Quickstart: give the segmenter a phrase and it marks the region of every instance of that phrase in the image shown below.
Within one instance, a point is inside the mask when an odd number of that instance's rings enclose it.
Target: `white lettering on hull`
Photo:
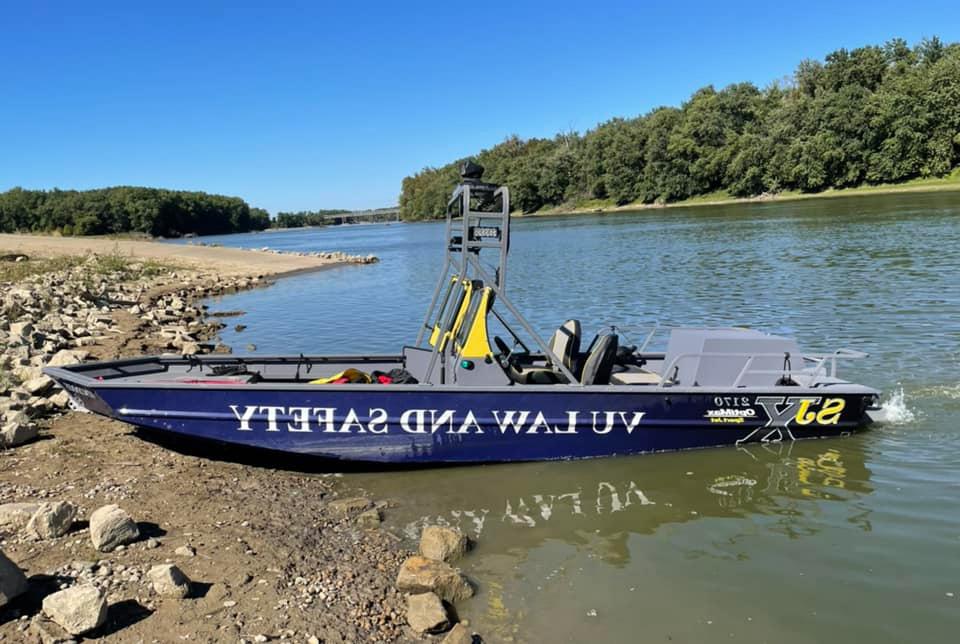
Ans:
[[[266,432],[359,434],[366,433],[382,435],[397,432],[418,435],[451,434],[484,434],[484,424],[471,409],[459,416],[456,410],[408,409],[392,420],[384,408],[372,408],[359,412],[351,407],[343,412],[333,407],[294,407],[255,405],[240,406],[231,404],[229,408],[238,423],[237,431],[254,431],[259,428]],[[629,436],[641,423],[646,412],[608,411],[565,411],[561,420],[549,418],[543,411],[521,410],[493,410],[485,426],[498,430],[501,435],[544,434],[572,435],[586,429],[598,435],[606,435],[616,431],[625,431]]]

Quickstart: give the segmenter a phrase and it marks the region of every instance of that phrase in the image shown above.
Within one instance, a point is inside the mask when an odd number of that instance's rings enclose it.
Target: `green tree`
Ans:
[[[934,36],[911,47],[902,39],[892,39],[882,45],[832,51],[822,61],[802,60],[790,81],[760,89],[747,82],[717,90],[708,86],[697,91],[680,107],[663,107],[634,118],[614,118],[579,136],[572,132],[549,140],[512,137],[474,157],[487,168],[486,179],[511,186],[514,206],[525,211],[601,198],[616,203],[672,201],[721,190],[740,197],[788,189],[815,191],[947,174],[960,163],[960,44],[946,44]],[[401,216],[405,219],[442,217],[450,191],[457,182],[458,160],[439,168],[428,168],[402,181]]]

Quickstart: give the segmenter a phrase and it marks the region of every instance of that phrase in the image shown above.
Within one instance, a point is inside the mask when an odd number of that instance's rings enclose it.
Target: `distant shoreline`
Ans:
[[[650,210],[743,204],[775,203],[808,200],[898,194],[948,192],[960,192],[960,172],[956,172],[944,178],[914,180],[901,184],[888,184],[873,186],[861,186],[843,189],[829,189],[815,193],[803,193],[794,191],[749,197],[735,197],[719,193],[700,196],[681,201],[659,204],[633,203],[618,205],[600,201],[574,206],[549,208],[529,213],[514,213],[518,217],[561,216],[591,214],[602,214]]]

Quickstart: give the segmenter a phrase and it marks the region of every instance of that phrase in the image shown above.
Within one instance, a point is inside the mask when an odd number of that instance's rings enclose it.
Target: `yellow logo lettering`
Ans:
[[[818,424],[829,425],[838,423],[841,413],[845,407],[845,400],[840,398],[830,398],[825,401],[823,406],[816,416],[816,420]]]
[[[795,416],[795,422],[799,425],[809,425],[818,417],[814,412],[810,411],[810,407],[814,400],[812,399],[802,399]]]

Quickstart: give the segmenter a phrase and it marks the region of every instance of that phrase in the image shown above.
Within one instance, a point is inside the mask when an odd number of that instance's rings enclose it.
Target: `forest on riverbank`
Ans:
[[[0,232],[56,232],[66,235],[90,235],[134,232],[152,236],[175,237],[187,234],[207,235],[264,230],[272,223],[266,210],[251,207],[241,198],[203,193],[139,187],[113,187],[86,191],[68,190],[27,190],[16,188],[0,193]]]
[[[750,83],[734,84],[717,91],[712,85],[698,90],[681,107],[660,107],[636,118],[615,118],[583,134],[565,132],[550,139],[520,139],[517,135],[471,157],[486,168],[485,180],[510,185],[513,207],[525,212],[595,203],[614,205],[668,203],[705,195],[747,197],[793,190],[811,194],[828,189],[903,182],[920,177],[941,177],[960,164],[960,43],[946,44],[934,36],[911,47],[902,39],[894,39],[883,45],[833,51],[822,61],[802,60],[790,81],[775,83],[762,90]],[[403,220],[441,218],[452,187],[458,182],[459,159],[439,168],[427,168],[403,180],[400,205]]]

